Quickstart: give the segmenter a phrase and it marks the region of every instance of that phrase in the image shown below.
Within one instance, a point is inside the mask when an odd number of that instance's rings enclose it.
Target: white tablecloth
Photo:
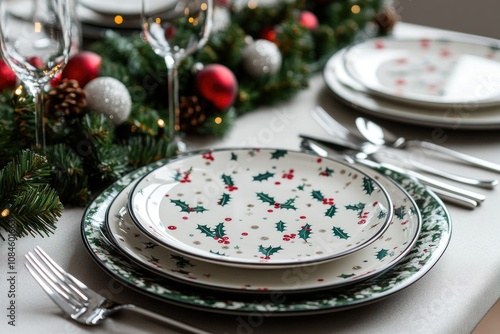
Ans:
[[[44,238],[27,237],[16,241],[14,268],[8,268],[9,250],[6,241],[0,243],[0,333],[167,333],[171,331],[133,313],[123,313],[97,327],[84,327],[66,319],[24,268],[24,253],[39,245],[57,260],[61,265],[94,289],[121,302],[132,302],[171,317],[189,322],[216,333],[433,333],[470,333],[500,295],[500,217],[499,213],[500,193],[498,189],[482,191],[487,194],[487,199],[481,207],[473,211],[453,206],[448,206],[453,222],[453,232],[450,245],[440,261],[422,278],[411,286],[388,298],[373,304],[346,311],[317,315],[288,317],[246,316],[232,316],[191,310],[161,302],[124,287],[96,265],[84,247],[80,233],[80,223],[84,208],[66,208],[54,235]],[[254,111],[240,118],[225,139],[194,142],[195,147],[259,146],[297,149],[300,142],[297,133],[303,133],[326,136],[322,129],[311,119],[310,112],[315,105],[320,104],[339,120],[350,126],[359,113],[336,103],[319,73],[311,80],[309,88],[290,100],[274,106]],[[444,130],[446,146],[500,163],[500,131],[462,131]],[[410,137],[431,140],[433,128],[418,127],[386,121],[382,122],[395,131]],[[399,24],[395,33],[428,37],[432,31],[411,25]],[[454,165],[455,171],[482,177],[493,177],[493,174]],[[9,325],[10,304],[15,302],[15,326]],[[13,282],[15,296],[9,294]]]

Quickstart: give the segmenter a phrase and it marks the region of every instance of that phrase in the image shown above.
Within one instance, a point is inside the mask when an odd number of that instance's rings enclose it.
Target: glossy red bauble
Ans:
[[[102,62],[102,58],[97,54],[93,52],[88,51],[84,51],[77,54],[70,58],[67,64],[62,73],[62,79],[68,78],[76,80],[82,88],[89,82],[94,79],[98,77]]]
[[[304,27],[312,31],[316,30],[319,26],[319,22],[316,16],[316,15],[309,11],[302,11],[299,15],[299,24]]]
[[[196,75],[196,86],[201,95],[207,100],[211,102],[215,107],[221,110],[230,107],[234,102],[238,88],[237,79],[231,70],[224,66],[219,64],[212,64],[207,66]]]
[[[5,62],[1,59],[0,60],[0,91],[2,91],[5,89],[14,89],[16,85],[17,81],[17,78],[15,74]]]

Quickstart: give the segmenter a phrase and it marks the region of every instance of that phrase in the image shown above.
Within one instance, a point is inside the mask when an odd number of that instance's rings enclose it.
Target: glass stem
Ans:
[[[168,123],[168,135],[171,148],[179,144],[178,132],[180,131],[180,111],[179,107],[178,78],[178,68],[176,63],[171,59],[166,59],[168,71],[168,110],[169,114]],[[175,149],[178,150],[177,146]]]
[[[46,152],[45,129],[44,118],[44,111],[43,90],[41,87],[35,87],[34,91],[35,105],[35,142],[36,148],[40,153],[45,154]]]

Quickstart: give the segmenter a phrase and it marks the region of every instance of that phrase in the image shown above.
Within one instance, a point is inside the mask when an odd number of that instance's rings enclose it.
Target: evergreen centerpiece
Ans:
[[[45,114],[48,145],[45,158],[28,151],[34,141],[33,100],[22,86],[15,87],[11,76],[4,76],[5,80],[0,80],[0,168],[4,168],[0,176],[0,214],[0,227],[10,231],[14,223],[16,235],[45,234],[52,230],[62,208],[60,201],[67,205],[86,206],[94,193],[137,167],[171,156],[164,131],[167,121],[158,117],[166,111],[167,71],[164,63],[138,33],[126,37],[110,31],[103,39],[71,58],[61,78],[52,82],[47,93],[48,107]],[[306,87],[312,74],[321,69],[328,58],[337,50],[347,45],[371,27],[379,29],[374,33],[386,33],[397,19],[393,8],[385,6],[386,0],[328,0],[298,1],[280,1],[271,7],[252,6],[253,1],[238,9],[227,1],[219,1],[215,11],[216,28],[206,46],[196,54],[185,59],[179,70],[181,113],[181,128],[186,134],[197,135],[224,136],[236,117],[264,105],[268,105],[287,99]],[[24,177],[20,188],[15,170],[22,170],[26,166],[39,164],[40,159],[45,159],[43,177],[34,178]],[[22,207],[13,204],[20,203],[30,196],[11,189],[28,189],[31,187],[38,192],[37,201],[31,202],[28,212],[23,208],[23,219],[18,219]],[[2,65],[0,72],[10,74],[9,69]],[[265,45],[257,51],[256,44]]]

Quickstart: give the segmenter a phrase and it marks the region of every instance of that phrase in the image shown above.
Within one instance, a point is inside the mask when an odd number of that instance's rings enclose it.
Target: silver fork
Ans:
[[[359,146],[364,153],[370,154],[378,152],[390,158],[394,158],[394,155],[387,152],[383,152],[370,143],[367,143],[363,137],[354,133],[338,122],[331,116],[320,106],[317,106],[313,109],[312,116],[319,125],[331,136],[338,137],[348,142]],[[458,175],[410,160],[398,156],[397,160],[415,169],[434,175],[438,176],[457,182],[483,188],[492,189],[498,184],[498,180],[481,180],[469,177]]]
[[[25,264],[28,270],[49,296],[61,309],[65,314],[80,323],[87,325],[97,325],[117,311],[127,309],[164,323],[172,327],[187,333],[208,333],[208,332],[176,320],[159,315],[131,304],[119,304],[100,295],[89,288],[84,284],[65,271],[41,249],[38,245],[33,251],[26,254],[27,262]]]

